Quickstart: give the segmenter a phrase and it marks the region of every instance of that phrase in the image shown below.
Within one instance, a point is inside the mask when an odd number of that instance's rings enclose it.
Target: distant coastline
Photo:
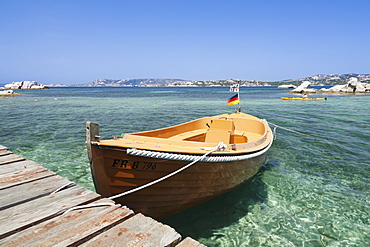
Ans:
[[[333,86],[342,84],[346,84],[349,79],[353,77],[357,78],[361,83],[370,83],[370,74],[359,74],[352,73],[348,74],[333,74],[327,75],[319,74],[307,77],[296,79],[289,79],[280,81],[268,82],[253,80],[230,79],[220,80],[195,81],[180,79],[157,78],[141,79],[109,79],[103,78],[94,80],[93,82],[82,84],[73,84],[69,85],[60,83],[61,84],[50,84],[44,86],[51,87],[220,87],[224,86],[226,87],[234,84],[238,84],[241,86],[249,87],[262,86],[276,86],[287,85],[287,84],[296,86],[300,85],[304,81],[309,81],[312,86]],[[5,85],[7,83],[2,83],[0,87]]]
[[[370,83],[370,74],[356,74],[352,73],[350,74],[337,74],[325,75],[319,74],[308,77],[271,82],[267,82],[255,80],[249,80],[233,79],[200,81],[194,81],[179,79],[170,79],[166,78],[154,79],[119,79],[119,80],[100,78],[102,79],[97,79],[90,83],[73,85],[52,84],[48,87],[62,87],[66,86],[73,87],[216,87],[229,86],[235,84],[240,84],[240,86],[252,87],[257,86],[279,86],[287,84],[291,84],[296,86],[300,85],[304,81],[310,81],[312,86],[331,86],[345,84],[350,78],[355,77],[361,82]]]

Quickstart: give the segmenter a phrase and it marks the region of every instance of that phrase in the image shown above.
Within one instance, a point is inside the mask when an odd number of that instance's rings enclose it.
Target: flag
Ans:
[[[239,103],[239,98],[237,93],[236,95],[235,95],[227,100],[228,105],[240,104]]]
[[[230,87],[230,91],[233,92],[239,92],[239,84],[235,84],[231,86]]]

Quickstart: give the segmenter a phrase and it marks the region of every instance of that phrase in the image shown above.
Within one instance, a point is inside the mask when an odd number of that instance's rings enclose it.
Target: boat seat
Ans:
[[[194,130],[182,133],[179,134],[168,138],[168,139],[179,140],[185,140],[194,136],[203,134],[205,133],[205,129],[196,129],[198,130]]]
[[[229,119],[213,119],[215,120],[211,120],[211,123],[209,128],[206,133],[205,140],[205,142],[209,142],[214,143],[222,142],[226,144],[230,144],[232,134],[233,135],[234,134],[235,126],[233,121]]]

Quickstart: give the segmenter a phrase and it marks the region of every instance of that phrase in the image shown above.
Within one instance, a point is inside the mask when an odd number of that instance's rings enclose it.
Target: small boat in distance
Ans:
[[[318,101],[327,100],[327,98],[313,98],[297,97],[291,97],[293,98],[285,97],[280,98],[283,100],[309,100]]]
[[[266,154],[273,142],[273,134],[266,120],[247,114],[239,112],[200,118],[189,122],[160,129],[142,132],[125,134],[118,138],[107,140],[101,140],[97,123],[87,122],[87,147],[89,160],[96,191],[104,197],[109,197],[117,202],[127,206],[136,212],[158,219],[174,214],[192,206],[208,200],[237,187],[255,175],[263,164]]]

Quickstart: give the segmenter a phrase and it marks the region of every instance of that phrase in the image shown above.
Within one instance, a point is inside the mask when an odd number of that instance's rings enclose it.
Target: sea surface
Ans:
[[[265,164],[255,177],[235,190],[160,221],[173,227],[184,237],[189,236],[208,246],[370,246],[370,94],[316,94],[309,97],[327,97],[328,101],[283,101],[280,97],[291,96],[288,89],[278,89],[274,87],[241,88],[240,94],[242,111],[264,119],[277,126],[276,139],[268,154]],[[139,87],[117,88],[79,88],[72,87],[43,90],[16,90],[23,96],[13,97],[0,97],[0,144],[6,146],[14,153],[36,162],[83,187],[94,190],[85,144],[85,121],[94,121],[100,124],[102,139],[125,133],[155,129],[181,123],[201,117],[233,112],[236,106],[226,106],[226,100],[235,94],[226,88],[219,87],[203,88],[145,88]]]

